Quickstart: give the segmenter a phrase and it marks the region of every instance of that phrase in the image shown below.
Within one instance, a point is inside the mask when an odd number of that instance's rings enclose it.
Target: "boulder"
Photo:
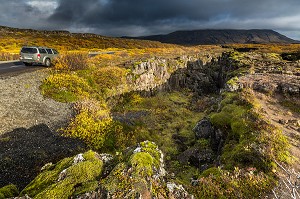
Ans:
[[[202,149],[198,146],[196,145],[188,149],[182,153],[178,156],[178,160],[183,164],[189,164],[196,167],[200,169],[205,167],[205,165],[213,163],[214,159],[214,151],[213,153],[212,149],[206,148],[208,149]]]
[[[210,138],[210,137],[213,133],[214,132],[214,128],[212,126],[211,121],[210,123],[209,119],[205,118],[201,120],[200,120],[193,129],[193,133],[194,132],[197,139],[203,138],[206,139]]]
[[[83,192],[83,193],[97,189],[98,183],[97,179],[101,175],[103,167],[103,161],[99,157],[98,153],[91,151],[89,151],[83,154],[79,154],[74,157],[64,159],[55,164],[45,167],[43,171],[28,185],[25,188],[20,195],[28,195],[29,197],[45,199],[50,198],[57,198],[66,199]]]
[[[166,194],[166,190],[163,189],[163,185],[164,181],[163,178],[166,174],[164,167],[163,155],[162,151],[158,149],[157,145],[152,142],[146,141],[141,143],[133,150],[129,156],[128,162],[122,162],[115,166],[115,167],[107,177],[101,181],[100,185],[101,195],[105,192],[107,198],[150,198],[157,197],[160,191],[162,196]],[[157,188],[158,193],[153,192],[153,187]]]
[[[200,120],[193,129],[196,139],[201,139],[201,138],[210,140],[210,145],[212,150],[215,152],[219,153],[223,144],[225,139],[224,137],[225,137],[223,133],[220,129],[215,129],[208,118],[203,118],[205,119]]]

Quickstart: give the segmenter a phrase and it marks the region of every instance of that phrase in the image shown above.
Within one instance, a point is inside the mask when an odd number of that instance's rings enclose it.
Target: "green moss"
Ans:
[[[123,173],[126,168],[127,168],[127,164],[124,162],[122,162],[115,166],[113,170],[111,172],[109,176],[104,179],[100,181],[100,184],[106,189],[113,193],[124,190],[124,192],[130,189],[131,185],[132,179],[131,179]]]
[[[157,145],[151,142],[146,141],[141,143],[142,150],[143,152],[147,152],[149,154],[153,157],[153,165],[157,167],[158,169],[159,165],[159,161],[161,157],[161,153],[158,150],[158,149]]]
[[[194,167],[194,166],[187,165],[183,165],[179,163],[177,164],[179,165],[172,165],[174,164],[173,161],[171,166],[172,166],[169,170],[169,171],[176,172],[176,181],[180,184],[189,185],[191,183],[191,179],[194,179],[198,177],[199,175],[199,169]],[[176,166],[178,167],[175,167]]]
[[[258,114],[260,107],[257,103],[255,97],[251,93],[245,90],[237,94],[233,94],[227,93],[223,95],[224,99],[221,103],[221,111],[217,113],[212,113],[210,117],[212,124],[227,134],[221,157],[222,161],[226,169],[232,169],[237,166],[241,167],[248,166],[252,166],[267,172],[272,170],[272,162],[274,158],[278,160],[288,162],[289,160],[289,153],[287,152],[288,144],[285,137],[273,127],[269,124]],[[262,149],[264,153],[257,152]]]
[[[139,153],[133,154],[130,159],[130,163],[132,166],[135,172],[135,174],[144,177],[153,175],[152,168],[154,162],[153,158],[149,153],[145,152],[141,152]]]
[[[31,197],[44,199],[45,198],[68,198],[76,193],[82,193],[82,191],[91,191],[95,189],[95,183],[96,179],[101,175],[102,169],[103,164],[101,160],[97,158],[96,154],[91,151],[85,152],[83,156],[85,160],[76,164],[73,164],[73,158],[66,158],[59,162],[54,166],[49,168],[45,171],[40,174],[21,192],[21,195],[27,194]],[[65,177],[58,181],[60,175],[63,170],[65,173]]]
[[[231,104],[238,98],[238,94],[234,92],[226,92],[222,94],[223,100],[221,102],[221,106],[223,107],[227,104]]]
[[[74,102],[78,100],[78,97],[73,92],[67,91],[58,91],[57,93],[53,93],[52,96],[55,99],[60,102]]]
[[[0,189],[0,199],[2,199],[14,197],[18,196],[19,192],[16,186],[12,184],[5,186],[1,188]]]
[[[175,157],[178,153],[178,147],[172,136],[177,133],[184,140],[184,144],[188,145],[194,142],[194,133],[192,130],[194,126],[198,121],[200,119],[204,117],[204,113],[195,111],[192,108],[192,96],[189,91],[183,90],[179,92],[159,93],[157,96],[139,99],[137,103],[130,103],[135,98],[125,96],[121,102],[117,106],[115,110],[122,113],[137,113],[141,112],[148,113],[135,120],[135,124],[136,131],[135,138],[139,141],[149,140],[155,142],[168,158]]]
[[[236,131],[233,133],[237,133],[235,132],[239,130],[235,128],[243,128],[243,126],[244,122],[241,120],[242,116],[244,116],[247,111],[247,108],[234,104],[230,104],[230,101],[232,101],[232,99],[226,99],[226,101],[227,105],[226,105],[222,108],[221,112],[217,113],[213,113],[210,117],[212,124],[220,128],[224,128],[233,127]],[[224,101],[223,104],[225,104]]]
[[[65,158],[53,166],[44,171],[40,174],[32,181],[22,190],[21,195],[23,195],[27,194],[32,197],[36,195],[49,186],[54,183],[55,183],[58,178],[59,173],[63,170],[71,166],[72,162],[72,158]]]
[[[72,194],[76,196],[77,195],[84,194],[88,192],[96,190],[99,185],[99,182],[97,181],[91,181],[83,183],[82,184],[82,185],[78,187],[75,188],[75,192]]]
[[[119,163],[111,172],[108,177],[100,181],[101,186],[106,190],[110,192],[114,198],[129,198],[133,197],[138,193],[140,194],[146,192],[144,191],[149,191],[152,195],[157,196],[151,191],[156,191],[160,189],[151,189],[155,186],[154,179],[151,177],[159,170],[159,165],[160,153],[157,148],[157,145],[148,141],[146,141],[139,144],[140,151],[135,153],[131,154],[128,160],[124,162]]]
[[[198,145],[200,149],[205,149],[210,147],[210,143],[208,139],[200,138],[202,139],[197,140],[196,145]]]
[[[206,170],[201,173],[201,177],[208,177],[210,175],[214,175],[212,176],[218,177],[222,174],[221,169],[216,167],[212,167]]]

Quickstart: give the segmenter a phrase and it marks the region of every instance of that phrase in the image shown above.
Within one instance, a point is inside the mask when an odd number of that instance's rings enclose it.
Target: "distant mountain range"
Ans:
[[[149,40],[162,42],[167,43],[183,45],[198,45],[221,44],[231,44],[235,43],[244,44],[256,44],[283,43],[287,44],[296,43],[300,43],[300,41],[294,40],[283,35],[277,32],[272,30],[260,29],[242,30],[228,29],[219,29],[221,30],[213,29],[205,29],[203,30],[177,31],[169,34],[163,35],[153,35],[149,36],[135,37],[135,39]]]

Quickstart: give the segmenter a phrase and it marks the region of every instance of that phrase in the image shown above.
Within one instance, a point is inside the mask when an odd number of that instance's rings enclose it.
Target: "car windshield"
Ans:
[[[32,54],[37,53],[37,49],[35,48],[22,48],[21,52],[23,53],[27,53]]]

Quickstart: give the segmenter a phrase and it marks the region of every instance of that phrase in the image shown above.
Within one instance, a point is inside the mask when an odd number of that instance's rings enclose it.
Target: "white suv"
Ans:
[[[34,64],[40,64],[50,67],[52,62],[58,55],[59,54],[57,50],[51,48],[43,47],[35,47],[23,46],[20,52],[20,61],[24,63],[26,66],[30,66]]]

